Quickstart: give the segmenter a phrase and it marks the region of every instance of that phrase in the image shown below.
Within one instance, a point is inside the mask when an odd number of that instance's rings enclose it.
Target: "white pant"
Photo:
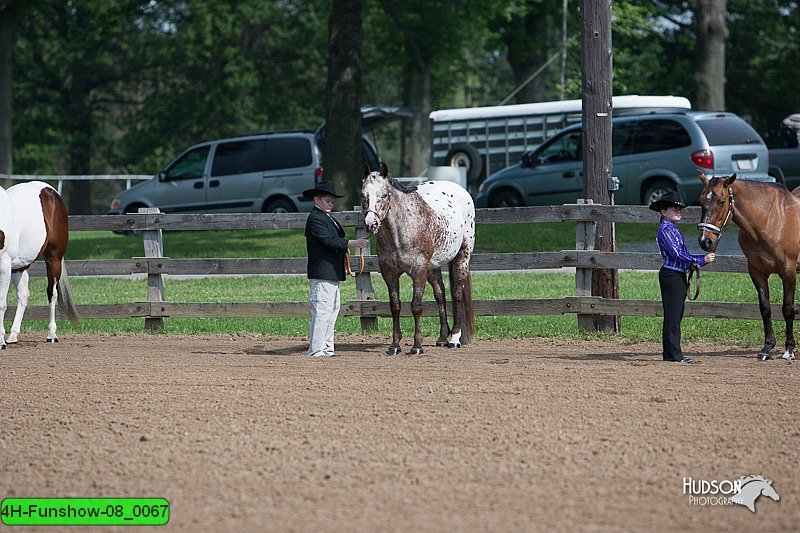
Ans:
[[[339,282],[331,280],[309,279],[310,285],[309,301],[311,309],[310,340],[308,355],[312,355],[321,352],[331,355],[334,351],[334,329],[340,308],[340,297]]]

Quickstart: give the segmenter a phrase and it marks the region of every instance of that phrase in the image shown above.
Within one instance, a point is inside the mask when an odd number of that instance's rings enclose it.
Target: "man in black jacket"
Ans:
[[[310,338],[308,355],[312,357],[330,357],[334,355],[334,329],[340,306],[340,295],[339,282],[346,279],[344,265],[346,250],[351,247],[362,248],[368,245],[368,239],[361,238],[352,240],[345,239],[345,230],[330,214],[333,208],[335,199],[342,196],[335,193],[335,185],[332,181],[323,180],[314,187],[303,192],[304,197],[314,200],[314,207],[308,217],[304,233],[307,241],[308,263],[307,270],[310,286],[309,300],[311,308]]]

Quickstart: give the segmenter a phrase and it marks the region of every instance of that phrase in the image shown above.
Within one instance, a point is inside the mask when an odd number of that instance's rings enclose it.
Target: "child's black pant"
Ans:
[[[683,357],[681,349],[681,321],[683,317],[688,284],[687,273],[662,267],[659,272],[659,279],[663,309],[662,344],[662,356],[665,361],[680,361]]]

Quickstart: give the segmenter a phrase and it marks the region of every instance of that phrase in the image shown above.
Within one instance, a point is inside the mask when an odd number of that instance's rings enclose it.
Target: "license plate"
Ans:
[[[751,160],[738,160],[737,163],[739,170],[752,170],[753,168],[753,164]]]

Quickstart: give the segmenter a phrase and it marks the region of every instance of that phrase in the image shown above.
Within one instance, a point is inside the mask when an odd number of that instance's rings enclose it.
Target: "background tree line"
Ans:
[[[416,115],[402,124],[400,133],[378,141],[385,156],[392,153],[395,175],[419,174],[429,164],[429,112],[434,109],[498,104],[516,90],[512,103],[580,97],[580,17],[578,0],[357,0],[200,0],[0,0],[0,173],[49,174],[155,173],[184,147],[203,140],[249,132],[294,128],[316,129],[325,117],[329,62],[329,25],[347,25],[348,17],[331,17],[332,9],[358,8],[362,21],[352,38],[360,41],[360,83],[353,87],[356,102],[408,106]],[[753,124],[771,146],[778,146],[777,125],[783,116],[800,110],[799,4],[792,0],[632,0],[613,4],[614,94],[671,94],[689,97],[696,109],[723,109],[740,114]],[[68,202],[72,213],[105,213],[109,196],[85,182],[74,182],[67,188]]]

